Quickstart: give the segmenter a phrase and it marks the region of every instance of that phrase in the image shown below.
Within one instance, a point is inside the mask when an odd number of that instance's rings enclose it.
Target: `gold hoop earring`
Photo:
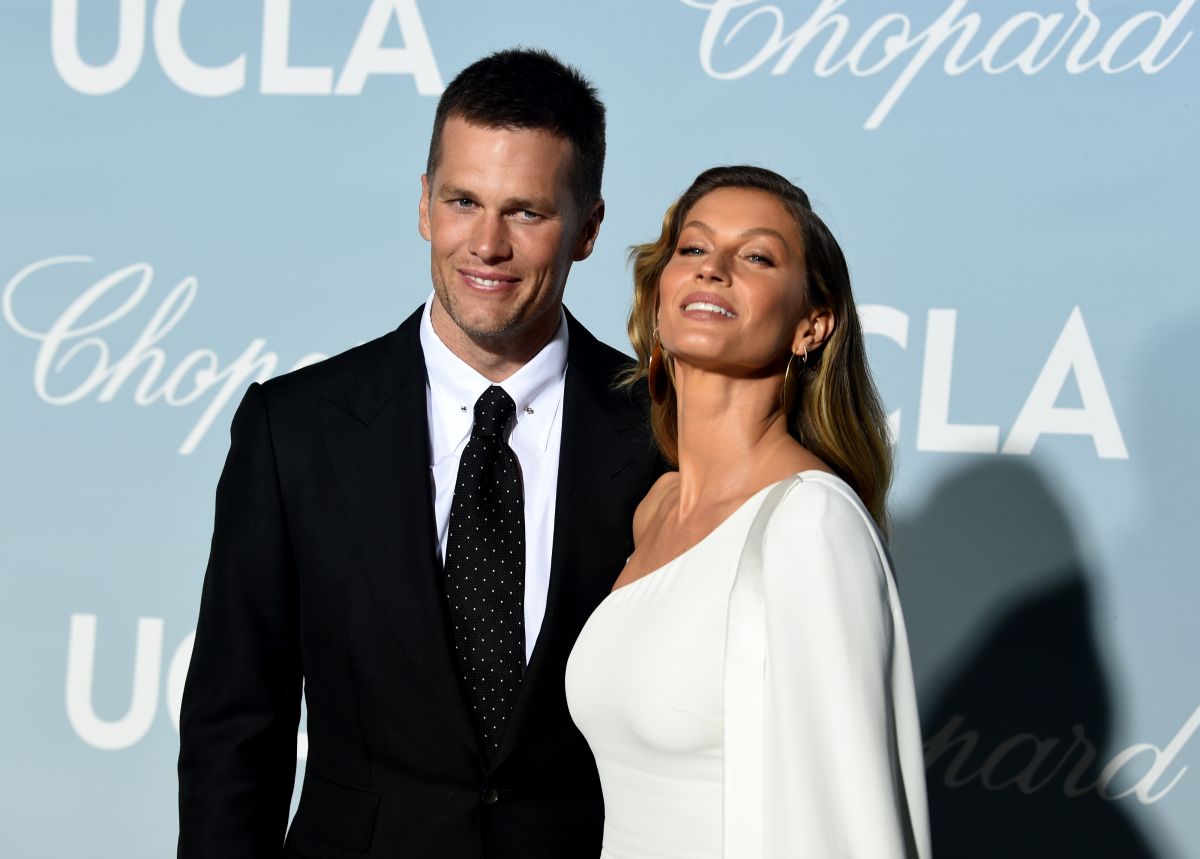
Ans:
[[[785,414],[790,414],[795,401],[794,385],[791,378],[792,377],[793,361],[797,357],[795,353],[791,353],[785,366],[785,370],[781,392],[781,405]]]
[[[669,372],[665,365],[666,360],[658,335],[658,331],[655,327],[653,334],[653,344],[647,370],[647,382],[650,395],[655,404],[662,405],[668,396]]]

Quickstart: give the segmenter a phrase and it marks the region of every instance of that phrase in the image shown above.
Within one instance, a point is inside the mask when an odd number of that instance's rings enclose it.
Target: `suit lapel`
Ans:
[[[385,613],[387,626],[440,701],[448,722],[478,756],[479,747],[450,643],[440,565],[435,555],[436,538],[430,470],[425,368],[419,339],[420,309],[382,341],[339,402],[325,401],[323,417],[328,447],[352,526],[357,533],[365,575],[374,603]]]
[[[505,760],[525,728],[536,730],[536,713],[554,702],[545,700],[547,695],[561,695],[566,659],[584,621],[609,591],[631,546],[631,499],[635,505],[647,487],[628,484],[636,479],[630,465],[650,459],[643,414],[626,392],[614,390],[612,367],[605,364],[598,342],[567,313],[570,334],[551,563],[547,607],[537,641],[498,754],[493,763],[493,769]]]

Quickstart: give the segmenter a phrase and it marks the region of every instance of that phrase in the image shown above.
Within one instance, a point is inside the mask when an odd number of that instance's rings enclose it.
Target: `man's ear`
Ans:
[[[420,178],[421,184],[421,192],[419,204],[419,221],[418,228],[421,236],[427,241],[431,241],[431,232],[429,218],[430,192],[430,179],[428,175],[423,174]]]
[[[602,198],[594,206],[581,225],[572,258],[575,262],[584,260],[592,253],[605,212],[605,205]]]

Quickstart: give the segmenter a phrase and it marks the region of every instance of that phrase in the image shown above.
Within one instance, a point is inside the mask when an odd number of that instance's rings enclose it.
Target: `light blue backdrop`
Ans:
[[[719,162],[769,165],[806,187],[844,246],[869,329],[871,361],[889,408],[898,411],[895,552],[910,627],[929,752],[935,843],[940,856],[1108,856],[1183,859],[1200,855],[1200,726],[1198,546],[1196,288],[1199,19],[1193,0],[1081,1],[668,0],[611,2],[415,0],[5,0],[0,8],[0,254],[3,439],[0,762],[0,855],[19,857],[163,857],[174,851],[176,706],[196,610],[231,410],[248,383],[389,331],[429,293],[427,248],[416,232],[416,203],[437,91],[463,66],[488,51],[520,43],[551,48],[594,78],[611,111],[605,221],[596,254],[572,273],[567,305],[602,338],[621,347],[629,296],[626,247],[655,235],[663,210],[699,170]]]

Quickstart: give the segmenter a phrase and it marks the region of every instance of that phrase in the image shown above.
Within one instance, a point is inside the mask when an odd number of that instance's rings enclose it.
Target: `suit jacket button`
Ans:
[[[494,805],[499,801],[500,797],[499,791],[495,788],[491,788],[482,793],[482,803],[486,806],[490,806]]]

